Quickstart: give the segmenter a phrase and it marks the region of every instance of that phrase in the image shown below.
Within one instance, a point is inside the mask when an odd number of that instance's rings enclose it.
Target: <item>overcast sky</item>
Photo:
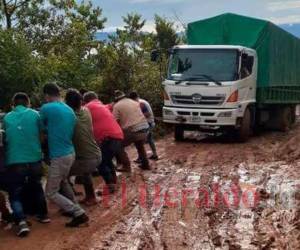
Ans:
[[[123,16],[130,12],[136,12],[142,14],[143,16],[148,22],[145,29],[150,31],[153,27],[153,17],[155,13],[170,18],[171,20],[178,21],[185,23],[213,16],[227,12],[231,12],[246,15],[267,19],[279,24],[287,24],[300,23],[300,0],[92,0],[94,4],[100,6],[103,10],[103,14],[108,19],[105,30],[112,30],[116,27],[122,26],[122,16]]]

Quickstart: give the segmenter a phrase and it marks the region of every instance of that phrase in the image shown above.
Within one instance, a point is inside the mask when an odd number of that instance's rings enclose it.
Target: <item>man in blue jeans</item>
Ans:
[[[39,113],[29,108],[30,102],[29,97],[24,93],[17,93],[13,98],[13,110],[4,117],[5,143],[6,159],[7,171],[6,175],[7,188],[9,195],[9,199],[16,223],[18,226],[17,235],[21,237],[26,236],[30,231],[30,230],[27,224],[22,201],[22,193],[27,186],[32,190],[32,202],[36,208],[36,213],[38,221],[42,223],[49,223],[50,221],[47,215],[47,206],[41,182],[42,172],[42,167],[41,162],[42,154],[40,138],[41,133],[40,122],[40,118]]]
[[[68,181],[70,170],[75,160],[75,150],[72,142],[74,130],[76,123],[76,116],[72,109],[67,105],[61,101],[59,86],[53,83],[49,83],[44,86],[43,90],[47,104],[42,105],[40,113],[41,118],[47,132],[48,144],[50,159],[50,163],[46,188],[46,196],[55,203],[65,212],[73,216],[73,218],[70,222],[66,223],[66,227],[77,227],[82,224],[87,223],[89,219],[85,212],[76,201],[74,193]]]

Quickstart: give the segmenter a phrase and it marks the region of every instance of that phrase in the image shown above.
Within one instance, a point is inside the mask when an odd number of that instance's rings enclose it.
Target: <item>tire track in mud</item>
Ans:
[[[140,208],[138,202],[126,219],[129,223],[121,230],[117,225],[112,231],[112,235],[117,235],[109,245],[103,248],[103,244],[89,249],[233,249],[267,249],[276,244],[280,248],[287,245],[280,243],[275,243],[275,236],[266,236],[271,229],[266,230],[263,213],[267,213],[269,207],[246,207],[241,204],[237,207],[229,207],[224,204],[214,207],[203,207],[199,209],[194,203],[196,197],[192,197],[184,207],[180,206],[174,208],[167,206],[161,206],[155,209],[150,201],[146,209]],[[191,149],[195,146],[188,146],[190,152],[187,156],[181,152],[176,156],[172,155],[171,159],[159,162],[160,170],[149,173],[142,173],[143,179],[147,184],[160,183],[164,188],[161,194],[175,187],[181,191],[190,186],[197,187],[202,186],[207,187],[212,193],[212,185],[216,182],[223,188],[227,189],[232,182],[238,187],[240,195],[250,187],[254,193],[261,193],[267,196],[267,187],[272,177],[281,166],[275,167],[270,163],[266,164],[267,160],[263,160],[258,165],[248,163],[255,162],[257,157],[263,157],[264,151],[260,151],[260,155],[255,157],[249,156],[250,160],[240,163],[241,156],[229,155],[229,162],[233,163],[228,165],[228,159],[223,159],[226,165],[222,164],[223,154],[218,152],[213,160],[210,154],[214,153],[214,149],[210,149],[208,144],[208,148],[204,155],[196,151]],[[297,212],[293,211],[291,215],[295,222],[289,231],[297,235],[292,239],[297,239],[299,231]],[[278,147],[277,143],[270,142],[266,151],[270,151]],[[250,146],[250,150],[257,148],[255,144]],[[287,175],[281,178],[289,181]],[[299,244],[297,240],[289,245]],[[174,150],[171,143],[169,149]],[[267,156],[273,159],[274,155]],[[292,222],[290,217],[287,223]],[[179,202],[183,201],[181,196]],[[263,150],[260,145],[259,150]]]
[[[154,201],[153,199],[154,195],[162,197],[164,193],[166,193],[172,179],[176,173],[175,169],[175,164],[167,170],[153,171],[150,173],[140,173],[141,179],[140,187],[143,187],[144,183],[149,188],[143,190],[148,191],[145,195],[146,198],[145,203],[141,199],[137,200],[142,193],[141,189],[136,189],[136,198],[134,202],[134,207],[130,213],[122,219],[123,224],[115,226],[102,242],[90,245],[90,249],[164,249],[164,243],[158,230],[163,212],[165,208],[164,203],[158,200]],[[160,184],[161,190],[157,191],[153,190],[154,184]],[[175,172],[172,175],[171,172]]]

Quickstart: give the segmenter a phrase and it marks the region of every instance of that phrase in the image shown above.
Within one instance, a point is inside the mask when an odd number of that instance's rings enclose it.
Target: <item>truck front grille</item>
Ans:
[[[178,104],[195,105],[220,105],[224,102],[225,98],[225,96],[201,96],[197,94],[193,95],[171,95],[171,98],[174,104]]]

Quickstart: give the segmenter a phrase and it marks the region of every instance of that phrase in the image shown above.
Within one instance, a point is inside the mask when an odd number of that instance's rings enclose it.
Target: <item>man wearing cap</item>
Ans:
[[[139,103],[129,98],[127,98],[123,92],[118,89],[115,93],[115,103],[113,107],[113,114],[123,130],[124,134],[124,147],[134,143],[136,148],[138,152],[138,155],[141,160],[139,167],[142,169],[149,170],[150,168],[149,163],[145,149],[144,144],[146,140],[149,129],[148,123],[140,108]]]

